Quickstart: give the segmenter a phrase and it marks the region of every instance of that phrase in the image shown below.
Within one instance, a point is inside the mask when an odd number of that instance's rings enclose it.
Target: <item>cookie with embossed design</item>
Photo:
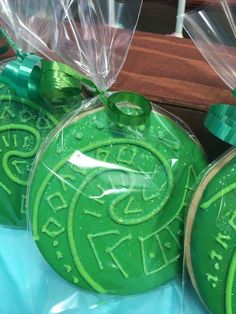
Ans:
[[[8,94],[6,90],[2,91],[7,94],[0,97],[0,175],[0,224],[10,226],[24,227],[26,223],[25,207],[26,193],[26,189],[29,175],[34,158],[39,147],[42,141],[55,126],[58,122],[56,118],[46,110],[31,102]]]
[[[236,189],[236,151],[234,148],[222,158],[216,162],[205,171],[193,198],[188,215],[186,231],[186,257],[188,269],[193,283],[201,298],[211,313],[218,314],[232,314],[236,313],[236,207],[235,203]]]
[[[134,294],[146,291],[162,285],[173,279],[181,272],[182,242],[184,214],[192,193],[192,187],[196,177],[206,166],[205,156],[200,146],[188,133],[169,118],[153,111],[147,124],[136,128],[118,125],[112,122],[103,108],[98,108],[84,113],[70,122],[50,139],[43,147],[37,159],[30,182],[29,197],[29,206],[32,230],[36,242],[41,252],[50,265],[64,278],[82,288],[93,292],[115,294]]]

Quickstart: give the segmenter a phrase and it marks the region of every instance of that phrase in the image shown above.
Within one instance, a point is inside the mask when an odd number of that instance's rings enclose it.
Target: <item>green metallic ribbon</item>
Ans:
[[[125,91],[114,93],[108,97],[108,92],[99,90],[93,82],[70,67],[62,63],[47,61],[35,55],[29,54],[18,58],[6,64],[0,76],[0,81],[8,86],[15,91],[17,96],[30,99],[34,101],[40,101],[42,98],[55,101],[64,99],[65,101],[72,96],[78,96],[82,94],[84,88],[87,88],[94,96],[98,96],[105,107],[109,116],[114,122],[131,126],[141,125],[146,123],[151,111],[152,106],[149,100],[143,96],[136,93]],[[129,112],[122,110],[122,105],[131,105],[131,108],[139,110],[130,110]]]
[[[204,122],[204,124],[209,131],[222,140],[232,145],[236,146],[236,106],[231,105],[227,104],[220,104],[216,105],[211,106]],[[231,93],[235,94],[235,90]]]
[[[98,96],[105,107],[109,116],[114,122],[131,126],[141,125],[146,123],[152,108],[150,101],[142,95],[136,93],[125,91],[113,93],[110,97],[107,92],[99,90],[93,82],[70,67],[61,63],[42,60],[41,65],[41,95],[47,99],[65,99],[68,97],[78,95],[83,91],[83,87],[85,87],[91,91],[94,96]],[[122,110],[122,105],[125,105],[129,104],[134,108],[138,108],[140,111],[132,110],[129,112]]]
[[[43,59],[37,56],[29,54],[24,57],[23,59],[19,58],[15,60],[8,62],[4,67],[0,76],[0,82],[8,86],[15,91],[18,97],[30,99],[36,101],[42,100],[39,89],[40,83],[40,61]]]
[[[83,92],[83,85],[87,86],[93,91],[95,95],[100,93],[94,83],[81,74],[70,67],[64,64],[58,62],[54,62],[42,60],[41,65],[41,93],[44,98],[51,99],[65,99],[69,97],[75,96]]]
[[[0,76],[0,82],[7,85],[14,90],[17,96],[35,101],[39,101],[46,99],[53,101],[58,101],[62,100],[66,102],[72,97],[82,95],[85,89],[90,92],[94,96],[98,96],[105,107],[110,118],[117,123],[131,126],[135,126],[145,124],[151,112],[152,108],[150,101],[142,95],[126,91],[116,92],[111,95],[106,91],[100,90],[92,81],[70,67],[62,63],[47,61],[33,54],[26,54],[17,48],[15,44],[2,28],[0,31],[0,35],[5,36],[11,47],[16,51],[17,59],[9,62],[4,66]],[[127,104],[131,107],[127,111]]]
[[[5,31],[0,27],[0,38],[6,38],[8,48],[12,47],[16,54],[16,60],[12,60],[10,61],[6,60],[6,64],[2,68],[0,76],[0,83],[6,85],[11,89],[15,91],[16,95],[23,98],[40,101],[41,97],[39,92],[40,78],[40,62],[42,58],[32,54],[26,54],[21,51],[15,44]]]

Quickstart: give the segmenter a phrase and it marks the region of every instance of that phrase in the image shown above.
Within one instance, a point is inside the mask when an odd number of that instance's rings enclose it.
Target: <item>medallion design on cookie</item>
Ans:
[[[30,101],[24,100],[14,96],[7,96],[1,96],[0,121],[0,167],[1,171],[0,186],[0,223],[6,225],[13,226],[24,227],[26,218],[25,215],[26,189],[29,175],[34,158],[42,141],[50,131],[57,124],[57,120],[45,110]]]
[[[236,263],[235,252],[236,230],[235,184],[236,178],[236,150],[232,150],[221,159],[206,170],[190,208],[189,217],[193,217],[193,225],[190,231],[190,244],[187,248],[190,258],[188,262],[188,266],[190,270],[190,274],[201,297],[208,308],[212,313],[219,314],[231,314],[235,313],[236,307],[236,301],[235,297],[236,291],[236,279],[235,275]],[[200,245],[204,240],[204,246]]]
[[[66,279],[84,289],[100,293],[121,294],[132,294],[150,290],[175,278],[181,269],[182,243],[184,215],[197,174],[205,167],[205,159],[200,147],[180,128],[167,118],[154,112],[151,113],[150,125],[143,126],[142,131],[126,126],[121,127],[111,123],[104,109],[100,108],[84,114],[63,130],[63,143],[62,147],[62,134],[51,140],[46,150],[42,152],[34,173],[30,190],[30,204],[32,228],[37,245],[50,265]],[[160,141],[151,128],[163,133],[163,137]],[[53,154],[59,147],[63,148],[59,154]]]

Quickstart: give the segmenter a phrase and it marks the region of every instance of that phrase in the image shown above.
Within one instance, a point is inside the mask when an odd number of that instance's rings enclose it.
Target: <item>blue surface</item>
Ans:
[[[58,313],[69,314],[138,314],[206,314],[195,293],[189,284],[184,293],[185,298],[183,303],[183,290],[180,284],[176,281],[160,289],[145,294],[128,297],[104,296],[89,293],[79,290],[75,287],[62,279],[49,267],[41,256],[29,233],[25,231],[0,228],[0,313],[7,314],[54,314]]]

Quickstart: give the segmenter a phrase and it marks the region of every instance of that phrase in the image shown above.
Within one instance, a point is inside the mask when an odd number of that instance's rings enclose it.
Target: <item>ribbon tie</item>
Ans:
[[[232,145],[236,146],[236,107],[232,105],[226,104],[217,104],[211,106],[204,122],[205,125],[208,130],[216,136],[222,140]],[[233,96],[235,96],[236,89],[232,91]]]
[[[16,48],[17,59],[9,62],[5,65],[0,75],[0,82],[4,83],[14,90],[17,96],[30,99],[38,102],[44,99],[52,101],[64,100],[67,101],[72,97],[81,95],[86,88],[94,96],[98,96],[105,107],[109,116],[114,122],[131,126],[138,126],[146,123],[152,108],[150,101],[145,97],[136,93],[126,91],[118,92],[111,94],[106,91],[101,90],[90,80],[72,68],[62,63],[47,61],[33,54],[24,54]],[[14,49],[13,45],[7,34],[2,31]]]

